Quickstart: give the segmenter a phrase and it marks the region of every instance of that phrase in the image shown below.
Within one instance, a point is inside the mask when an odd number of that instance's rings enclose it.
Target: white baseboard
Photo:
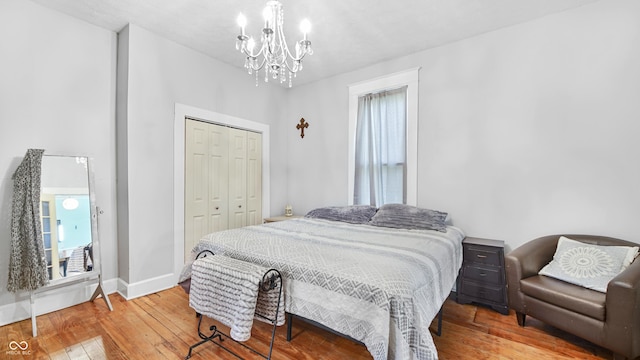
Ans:
[[[177,285],[176,276],[173,273],[130,284],[118,278],[117,289],[118,293],[127,300],[129,300],[146,295],[171,288]]]
[[[45,292],[35,295],[35,311],[37,316],[66,308],[88,301],[91,297],[97,286],[97,282],[85,283],[73,284],[66,287]],[[24,293],[19,295],[19,299],[13,303],[0,306],[0,326],[1,326],[31,318],[31,307],[29,293]],[[103,280],[105,293],[110,294],[116,292],[117,283],[117,279]],[[96,298],[96,301],[101,302],[102,300]]]

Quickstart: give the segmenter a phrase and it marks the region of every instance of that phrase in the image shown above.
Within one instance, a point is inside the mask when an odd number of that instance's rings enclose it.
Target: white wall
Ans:
[[[126,183],[126,192],[119,192],[121,246],[127,246],[128,258],[119,258],[122,280],[120,291],[127,297],[133,297],[175,285],[174,268],[174,245],[175,241],[173,224],[174,108],[177,103],[272,126],[271,131],[271,144],[280,144],[284,142],[279,130],[278,120],[283,112],[280,105],[284,102],[285,90],[275,86],[255,85],[255,80],[244,72],[163,38],[134,25],[129,25],[128,29],[120,34],[120,41],[127,46],[126,69],[126,99],[118,99],[118,134],[126,137],[125,143],[119,142],[119,181]],[[283,146],[275,145],[271,152],[272,198],[279,199],[286,190],[280,185],[285,183]],[[276,200],[274,206],[279,206]]]
[[[304,139],[290,137],[288,148],[289,200],[300,214],[319,206],[347,203],[347,175],[348,85],[405,69],[420,66],[418,205],[448,211],[456,224],[469,235],[505,240],[511,249],[535,237],[555,233],[588,233],[612,236],[640,242],[640,230],[635,224],[640,212],[640,169],[638,165],[640,117],[640,2],[633,0],[607,0],[388,62],[293,89],[288,99],[288,118],[304,117],[311,123]]]
[[[291,124],[286,128],[287,136],[287,163],[288,191],[287,198],[295,214],[303,215],[313,208],[321,206],[346,205],[347,201],[348,124],[349,94],[347,84],[361,80],[376,77],[372,71],[363,77],[356,77],[351,74],[331,78],[303,86],[293,86],[287,99],[287,121]],[[305,137],[301,138],[296,126],[302,117],[310,124],[305,130]]]
[[[10,321],[12,316],[23,317],[28,316],[28,309],[20,302],[25,296],[8,293],[6,288],[9,263],[11,204],[13,182],[11,177],[28,148],[41,148],[52,154],[87,155],[94,160],[97,204],[106,211],[100,218],[100,235],[103,253],[103,268],[105,280],[117,278],[116,260],[115,125],[115,71],[116,37],[114,33],[22,0],[1,0],[0,5],[0,31],[3,35],[0,50],[0,200],[0,324]],[[87,300],[90,295],[80,291],[66,294],[65,301],[75,303]]]

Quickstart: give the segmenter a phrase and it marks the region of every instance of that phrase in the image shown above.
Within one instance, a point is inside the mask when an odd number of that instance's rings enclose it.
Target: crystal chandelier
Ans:
[[[239,15],[237,21],[240,28],[240,35],[237,36],[236,49],[241,51],[246,57],[244,66],[250,74],[256,73],[256,87],[258,83],[259,71],[264,68],[265,82],[269,82],[269,77],[282,83],[288,80],[288,86],[292,87],[292,78],[303,69],[302,60],[307,54],[312,56],[313,52],[308,36],[311,26],[310,22],[306,19],[301,22],[300,29],[303,34],[303,39],[297,42],[295,46],[295,57],[287,45],[283,29],[284,19],[282,5],[278,0],[270,0],[263,11],[264,25],[261,36],[261,46],[258,52],[254,52],[256,44],[254,39],[245,34],[246,18],[243,14]]]

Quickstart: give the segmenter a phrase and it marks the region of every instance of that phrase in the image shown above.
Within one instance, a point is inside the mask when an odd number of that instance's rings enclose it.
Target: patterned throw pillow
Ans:
[[[607,285],[611,280],[630,265],[638,255],[639,247],[619,246],[603,246],[587,244],[564,237],[560,237],[555,254],[552,261],[539,271],[539,274],[555,278],[570,283],[601,292],[606,293]]]

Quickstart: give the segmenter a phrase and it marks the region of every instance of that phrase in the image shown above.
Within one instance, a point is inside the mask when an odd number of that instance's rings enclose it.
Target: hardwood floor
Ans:
[[[86,303],[38,317],[39,336],[32,339],[30,319],[0,327],[0,359],[184,359],[190,345],[198,341],[196,316],[188,304],[188,297],[178,286],[171,289],[129,301],[116,294],[110,296],[115,311],[109,312],[104,302]],[[612,359],[611,352],[543,324],[528,316],[526,328],[518,328],[514,313],[505,316],[486,308],[469,305],[462,305],[447,299],[444,312],[443,336],[433,336],[441,359]],[[370,355],[363,346],[297,320],[293,328],[293,341],[286,342],[286,326],[278,327],[272,359],[371,359]],[[254,323],[253,336],[246,344],[264,353],[268,350],[271,327],[258,321]],[[195,349],[191,359],[235,359],[235,357],[209,342]],[[11,351],[8,346],[12,341],[29,345],[23,356],[21,349]],[[241,349],[237,352],[249,359],[258,357]],[[228,329],[220,325],[222,330],[228,333]],[[240,347],[235,344],[234,351]],[[207,319],[207,324],[214,323]]]

